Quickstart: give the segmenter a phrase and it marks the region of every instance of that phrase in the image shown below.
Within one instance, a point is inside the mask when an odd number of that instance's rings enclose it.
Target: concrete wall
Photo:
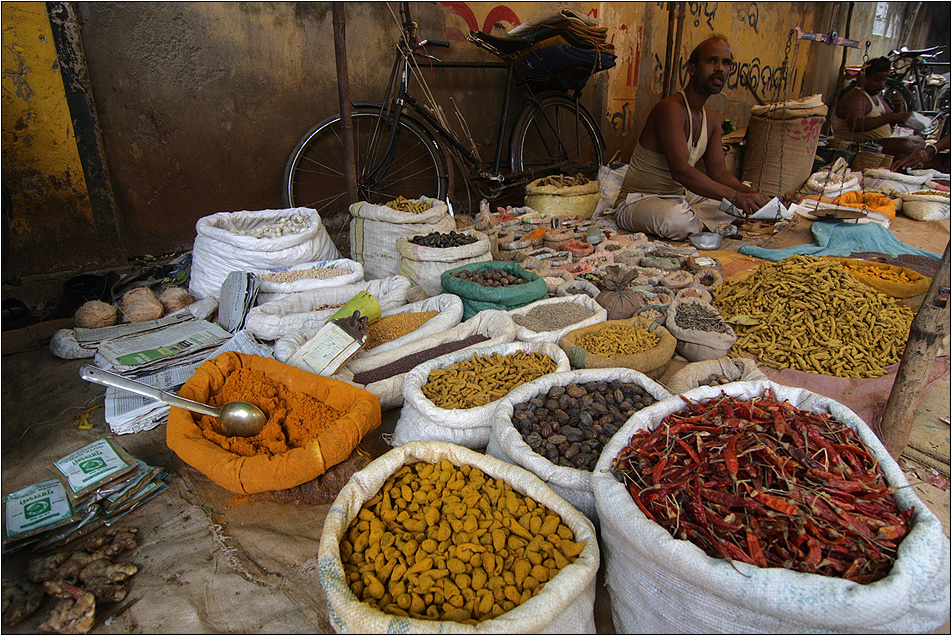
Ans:
[[[98,192],[105,182],[114,207],[84,199],[82,176],[69,152],[69,117],[36,105],[63,101],[50,44],[39,41],[44,15],[41,3],[4,3],[3,179],[15,194],[10,250],[20,272],[60,271],[100,264],[107,254],[159,254],[191,248],[196,220],[214,212],[281,207],[280,184],[287,158],[301,134],[338,110],[330,2],[221,3],[109,2],[76,4],[81,51],[101,139],[102,176],[91,178]],[[449,39],[454,47],[436,52],[445,60],[489,61],[493,56],[464,41],[473,28],[499,35],[539,12],[565,7],[599,18],[608,28],[619,59],[616,68],[595,76],[583,92],[583,101],[600,120],[609,155],[627,160],[649,108],[660,98],[668,31],[669,2],[598,2],[557,3],[417,2],[411,4],[422,37]],[[798,24],[806,31],[828,32],[834,3],[684,2],[683,31],[676,72],[679,86],[685,75],[685,60],[696,43],[713,33],[724,33],[732,42],[737,68],[723,94],[712,99],[711,105],[741,127],[746,124],[754,90],[766,100],[833,92],[843,49],[794,39],[787,56],[788,32]],[[353,101],[378,99],[389,76],[398,30],[397,3],[355,2],[346,3],[348,59]],[[423,69],[435,97],[455,120],[453,103],[466,120],[485,161],[492,158],[505,73],[497,70]],[[888,2],[887,32],[873,40],[870,55],[890,50],[903,34],[912,47],[923,37],[921,29],[902,34],[900,26],[922,24],[925,17],[909,14],[909,3]],[[872,32],[878,3],[855,3],[850,37]],[[21,122],[28,111],[37,113],[26,124],[34,138],[42,127],[55,137],[44,143],[28,145]],[[777,81],[785,58],[791,70],[786,89]],[[844,32],[848,3],[841,3],[836,29]],[[21,167],[45,185],[32,191]],[[25,81],[34,91],[28,98],[15,95]],[[325,221],[336,228],[347,224],[345,217]],[[40,111],[55,124],[36,124]]]

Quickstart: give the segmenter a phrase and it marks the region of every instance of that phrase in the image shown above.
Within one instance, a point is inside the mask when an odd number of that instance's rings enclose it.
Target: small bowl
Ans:
[[[720,247],[724,236],[711,232],[702,232],[691,235],[689,238],[690,241],[696,248],[704,250],[714,250]]]

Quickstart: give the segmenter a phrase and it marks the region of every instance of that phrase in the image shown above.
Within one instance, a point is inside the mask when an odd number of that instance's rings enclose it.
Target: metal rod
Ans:
[[[949,331],[950,243],[947,244],[937,272],[912,323],[902,359],[893,386],[886,404],[882,420],[882,440],[886,448],[895,459],[899,458],[908,443],[922,393],[931,371],[943,338]]]
[[[501,159],[510,106],[514,74],[514,65],[510,64],[508,67],[503,107],[500,117],[500,124],[497,139],[497,145],[492,170],[494,175],[498,175],[500,169]]]
[[[334,2],[332,8],[332,16],[339,100],[341,116],[344,171],[349,202],[354,204],[358,199],[354,139],[352,120],[352,110],[349,95],[349,79],[347,62],[345,30],[346,22],[344,7],[344,3]]]

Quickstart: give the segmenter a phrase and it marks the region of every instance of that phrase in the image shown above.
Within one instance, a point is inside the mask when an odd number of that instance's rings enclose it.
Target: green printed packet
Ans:
[[[104,485],[136,469],[137,465],[135,458],[121,447],[112,435],[106,435],[100,439],[52,463],[50,467],[64,487],[71,501],[76,502],[90,493],[99,489]]]
[[[79,518],[62,483],[54,478],[21,489],[6,495],[3,502],[3,543],[4,551],[32,542],[30,538],[46,532],[76,522]]]

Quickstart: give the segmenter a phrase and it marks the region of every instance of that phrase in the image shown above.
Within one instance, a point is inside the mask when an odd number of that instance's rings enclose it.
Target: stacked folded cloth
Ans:
[[[527,39],[538,40],[540,35],[553,31],[564,37],[567,42],[577,47],[605,52],[613,53],[615,47],[607,41],[608,28],[598,26],[598,20],[578,13],[570,9],[563,9],[556,13],[545,14],[537,16],[519,25],[508,32],[508,36]]]

